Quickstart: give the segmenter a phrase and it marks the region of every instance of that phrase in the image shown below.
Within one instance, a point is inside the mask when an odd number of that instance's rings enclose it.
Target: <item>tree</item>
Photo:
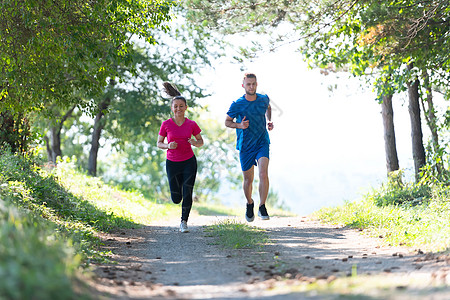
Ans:
[[[208,51],[207,44],[210,40],[210,36],[202,32],[201,28],[179,25],[175,25],[168,32],[154,32],[159,41],[158,45],[150,45],[137,41],[131,56],[133,64],[130,69],[122,66],[118,67],[118,83],[110,86],[106,94],[96,100],[99,106],[98,112],[95,119],[89,158],[88,171],[90,175],[96,175],[97,154],[99,149],[100,136],[105,133],[108,138],[114,141],[114,146],[118,149],[127,142],[139,144],[146,140],[147,131],[158,131],[162,119],[170,113],[170,99],[163,99],[160,91],[162,82],[170,80],[176,83],[180,89],[190,101],[189,106],[195,107],[195,99],[204,96],[203,90],[196,83],[194,78],[200,69],[209,65],[209,59],[215,56]],[[178,17],[183,18],[180,11]]]
[[[399,164],[397,152],[396,143],[394,124],[394,113],[392,105],[392,95],[384,95],[381,105],[382,107],[382,115],[384,130],[385,149],[386,159],[386,166],[388,174],[394,171],[399,170]]]
[[[433,93],[429,75],[427,71],[423,71],[423,84],[426,90],[425,99],[422,98],[421,105],[422,103],[422,110],[429,128],[430,128],[431,134],[432,152],[434,157],[433,158],[435,170],[440,175],[444,173],[445,169],[443,163],[443,158],[444,152],[440,145],[439,136],[439,126],[433,101]]]
[[[47,152],[48,161],[56,165],[57,157],[62,157],[61,142],[61,132],[63,128],[64,124],[67,120],[72,114],[76,106],[72,106],[69,110],[65,112],[63,116],[54,119],[47,123],[49,126],[49,135],[45,135],[44,138],[46,146]],[[57,112],[53,112],[53,116],[54,114]]]
[[[357,0],[329,1],[271,1],[270,6],[268,1],[234,1],[230,3],[218,1],[185,1],[193,10],[190,16],[214,28],[221,26],[227,27],[222,32],[241,32],[253,27],[258,31],[262,28],[280,24],[283,21],[293,23],[299,34],[287,36],[292,41],[301,41],[301,50],[312,66],[325,68],[330,65],[349,70],[354,76],[365,76],[375,86],[378,101],[410,88],[412,96],[417,95],[411,90],[420,87],[413,84],[417,78],[406,67],[413,62],[417,70],[441,70],[441,76],[434,77],[434,87],[440,87],[449,97],[448,80],[448,68],[450,61],[448,46],[450,39],[449,14],[450,10],[448,1],[403,0],[391,1]],[[413,131],[416,166],[423,166],[423,156],[420,151],[421,130],[417,127],[420,114],[420,107],[419,114],[411,108],[411,119],[415,127]],[[248,16],[248,21],[239,27],[240,20]],[[392,143],[385,148],[392,148]],[[385,82],[386,77],[391,82]],[[389,120],[383,120],[387,125]],[[411,103],[415,101],[412,97]]]
[[[419,82],[418,78],[408,83],[408,95],[409,103],[408,107],[411,123],[411,128],[412,150],[416,177],[418,177],[421,169],[425,164],[426,159],[425,154],[422,137],[423,137],[422,131],[420,109]],[[408,64],[408,68],[410,71],[413,67],[412,64]]]
[[[156,27],[164,28],[164,22],[169,20],[169,12],[174,2],[154,0],[145,1],[131,0],[127,1],[109,0],[99,0],[89,1],[79,0],[69,1],[3,0],[0,5],[0,75],[1,88],[0,93],[0,111],[9,110],[14,112],[40,109],[51,103],[55,103],[69,106],[75,104],[85,107],[89,104],[71,96],[74,89],[92,92],[101,90],[106,84],[106,78],[114,76],[116,72],[114,67],[119,61],[123,62],[128,60],[128,52],[131,46],[130,37],[136,35],[154,43],[153,32]]]
[[[98,106],[98,111],[94,119],[94,124],[92,132],[91,147],[89,154],[88,167],[88,174],[92,176],[97,176],[97,159],[98,153],[100,146],[100,140],[101,134],[106,122],[103,118],[107,112],[108,109],[111,104],[113,96],[111,93],[107,93]],[[115,84],[114,80],[111,80],[110,83],[111,88],[113,88]]]
[[[9,111],[0,112],[0,148],[9,147],[12,153],[23,153],[27,151],[29,145],[33,139],[32,134],[30,128],[30,123],[28,118],[23,114],[12,115]]]
[[[129,50],[132,44],[131,40],[132,36],[139,36],[154,44],[153,31],[157,28],[166,28],[165,24],[170,18],[169,12],[174,3],[170,0],[149,0],[145,1],[135,0],[122,1],[116,0],[97,0],[89,1],[79,0],[69,1],[57,0],[53,1],[45,0],[3,0],[0,4],[0,113],[7,113],[18,123],[28,112],[44,110],[55,105],[61,108],[76,106],[83,109],[91,110],[95,108],[90,101],[83,101],[87,98],[74,96],[78,93],[93,94],[101,92],[105,86],[108,78],[116,76],[116,65],[129,63]]]

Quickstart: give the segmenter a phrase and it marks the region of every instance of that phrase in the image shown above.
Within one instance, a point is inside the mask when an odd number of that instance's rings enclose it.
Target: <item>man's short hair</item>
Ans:
[[[256,80],[256,75],[253,73],[245,73],[244,76],[244,80],[247,78],[255,78]]]

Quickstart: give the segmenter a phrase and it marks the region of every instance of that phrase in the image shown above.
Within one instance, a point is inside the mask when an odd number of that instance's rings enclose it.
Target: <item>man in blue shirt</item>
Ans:
[[[240,160],[244,178],[243,185],[244,194],[247,200],[246,219],[249,223],[254,220],[254,202],[252,198],[252,187],[254,176],[254,166],[257,165],[259,170],[259,187],[260,205],[258,210],[258,214],[264,221],[269,219],[265,203],[268,195],[269,187],[268,167],[269,163],[269,147],[270,141],[268,131],[273,130],[273,122],[271,122],[271,110],[269,96],[256,93],[257,85],[257,79],[255,74],[251,73],[246,73],[244,77],[242,86],[245,91],[245,95],[232,103],[227,113],[225,124],[228,128],[236,128],[237,140],[236,148],[240,151]],[[266,117],[268,122],[266,127]]]

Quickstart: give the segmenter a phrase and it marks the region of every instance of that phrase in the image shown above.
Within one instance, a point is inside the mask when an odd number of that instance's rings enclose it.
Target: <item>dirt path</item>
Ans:
[[[114,253],[113,258],[118,264],[99,265],[95,272],[97,276],[91,286],[102,299],[310,299],[337,299],[339,294],[362,295],[371,299],[450,299],[450,276],[446,275],[450,268],[450,257],[427,255],[415,249],[379,246],[381,239],[367,238],[358,231],[326,225],[301,217],[274,217],[267,221],[255,220],[252,225],[266,229],[272,243],[263,247],[260,251],[250,250],[227,250],[215,245],[213,238],[207,236],[203,228],[224,218],[200,216],[191,218],[189,225],[191,232],[186,234],[179,233],[177,220],[138,229],[123,231],[106,238],[105,247]],[[334,291],[320,291],[327,282],[335,286]],[[341,280],[352,275],[351,280]]]

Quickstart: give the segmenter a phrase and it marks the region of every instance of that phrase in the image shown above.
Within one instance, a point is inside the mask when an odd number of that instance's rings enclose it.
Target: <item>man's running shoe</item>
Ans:
[[[250,204],[247,204],[245,217],[246,217],[247,222],[251,222],[253,221],[255,217],[254,212],[254,202]]]
[[[268,214],[266,209],[265,204],[264,204],[260,206],[258,212],[258,216],[261,217],[262,220],[269,220],[270,218]]]
[[[188,226],[187,225],[187,221],[181,221],[180,227],[180,231],[181,233],[185,233],[189,232]]]

